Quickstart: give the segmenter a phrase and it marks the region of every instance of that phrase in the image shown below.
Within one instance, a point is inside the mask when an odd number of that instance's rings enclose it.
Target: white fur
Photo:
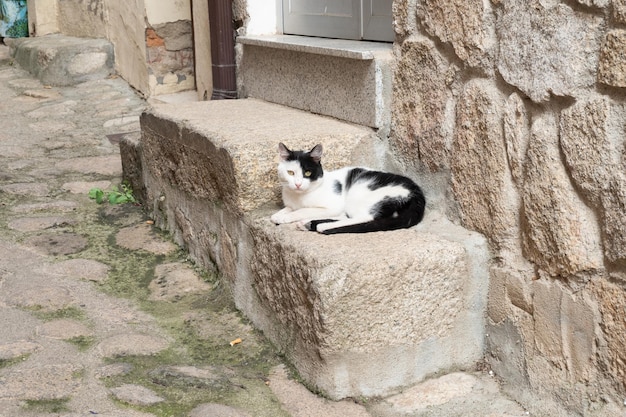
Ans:
[[[362,223],[374,220],[370,209],[386,197],[408,197],[409,191],[405,187],[397,186],[390,186],[382,187],[372,191],[368,187],[368,182],[362,181],[356,183],[346,192],[345,188],[346,176],[352,167],[343,168],[338,170],[325,172],[323,177],[313,183],[303,174],[299,161],[283,161],[279,166],[278,172],[283,189],[282,195],[285,207],[270,217],[275,224],[299,222],[299,228],[306,230],[305,224],[311,220],[334,219],[339,221],[319,224],[316,228],[318,232],[343,226]],[[335,190],[335,184],[337,180],[342,184],[343,189],[340,195]],[[294,175],[290,175],[288,171],[292,171]]]

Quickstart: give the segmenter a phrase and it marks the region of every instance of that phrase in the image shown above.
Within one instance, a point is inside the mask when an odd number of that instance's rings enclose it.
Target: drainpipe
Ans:
[[[213,86],[212,100],[237,98],[237,87],[236,87],[234,43],[235,33],[232,15],[232,0],[208,0],[210,27]]]

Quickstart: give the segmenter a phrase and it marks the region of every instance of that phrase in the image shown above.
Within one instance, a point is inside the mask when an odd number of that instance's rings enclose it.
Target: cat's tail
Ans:
[[[412,227],[417,224],[423,219],[425,207],[425,199],[420,190],[419,192],[414,194],[412,198],[401,207],[396,210],[390,216],[389,214],[376,217],[372,220],[364,222],[358,223],[339,225],[333,228],[327,229],[320,233],[325,234],[354,233],[366,233],[380,231],[388,231]],[[309,230],[317,230],[317,225],[323,223],[334,222],[336,220],[326,219],[322,220],[312,221],[308,226]],[[337,223],[343,223],[341,220]]]

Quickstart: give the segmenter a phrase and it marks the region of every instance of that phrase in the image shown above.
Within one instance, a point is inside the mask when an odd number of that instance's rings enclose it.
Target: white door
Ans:
[[[393,41],[394,37],[392,22],[392,0],[283,0],[283,33],[290,34],[346,39],[365,40]]]

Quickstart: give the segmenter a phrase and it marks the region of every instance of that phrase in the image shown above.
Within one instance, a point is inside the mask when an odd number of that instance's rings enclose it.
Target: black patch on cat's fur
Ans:
[[[305,227],[310,231],[317,231],[317,227],[319,224],[333,222],[337,221],[338,220],[330,219],[325,219],[321,220],[313,220],[305,224]]]
[[[310,152],[298,151],[289,151],[288,161],[297,161],[299,162],[303,172],[310,171],[311,175],[308,177],[312,182],[317,180],[323,176],[323,170],[320,162],[317,162],[311,157]]]
[[[333,185],[333,189],[335,193],[340,195],[342,193],[343,187],[340,181],[335,181]]]

